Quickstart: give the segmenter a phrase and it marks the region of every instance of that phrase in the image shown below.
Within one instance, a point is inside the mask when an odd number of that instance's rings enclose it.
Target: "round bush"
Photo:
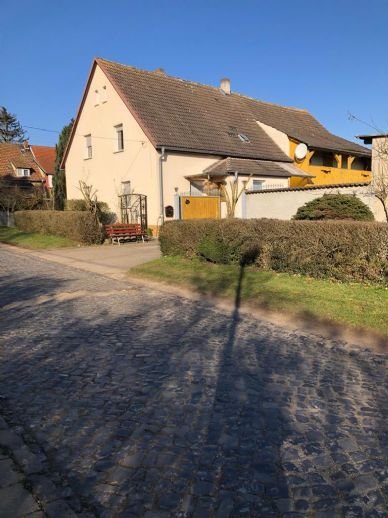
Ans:
[[[353,195],[333,194],[326,194],[309,202],[299,208],[293,219],[300,220],[347,220],[370,221],[374,220],[373,214],[369,208],[360,199]]]

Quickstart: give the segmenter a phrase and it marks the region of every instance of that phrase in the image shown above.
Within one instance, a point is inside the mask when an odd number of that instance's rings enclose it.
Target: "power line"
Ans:
[[[45,132],[60,134],[61,132],[57,130],[50,129],[37,127],[33,126],[23,125],[23,127],[27,129],[31,129],[40,131]],[[116,141],[118,139],[114,137],[109,137],[99,136],[92,134],[92,138]],[[147,141],[144,140],[128,139],[125,138],[124,141],[129,142],[137,142],[143,144]],[[85,135],[77,134],[79,133],[74,133],[73,136],[85,137]]]
[[[348,119],[351,120],[355,120],[361,123],[366,126],[367,126],[380,133],[383,133],[383,131],[375,126],[375,125],[370,124],[367,122],[361,119],[349,112],[348,113]]]

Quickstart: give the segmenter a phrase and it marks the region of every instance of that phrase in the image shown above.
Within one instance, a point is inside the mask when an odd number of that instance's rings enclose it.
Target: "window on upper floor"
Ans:
[[[126,195],[130,195],[131,193],[131,181],[123,181],[122,180],[121,185],[122,194]]]
[[[31,176],[31,169],[29,168],[17,168],[16,171],[16,175],[19,177],[26,177]]]
[[[115,129],[116,137],[115,148],[115,152],[123,151],[124,149],[124,141],[123,126],[124,125],[120,124],[114,127]]]
[[[316,166],[333,167],[337,167],[337,162],[333,153],[321,151],[316,150],[318,151],[315,151],[310,160],[310,165]]]
[[[94,105],[97,106],[100,104],[100,94],[98,89],[96,89],[94,93],[95,98],[94,103]]]
[[[92,157],[92,139],[91,134],[89,134],[84,136],[85,142],[85,159],[91,159]]]

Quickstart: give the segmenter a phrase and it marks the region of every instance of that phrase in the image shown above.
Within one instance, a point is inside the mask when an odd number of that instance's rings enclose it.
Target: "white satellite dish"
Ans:
[[[302,160],[306,157],[308,150],[308,149],[305,143],[300,143],[296,146],[295,151],[295,158],[298,160]]]

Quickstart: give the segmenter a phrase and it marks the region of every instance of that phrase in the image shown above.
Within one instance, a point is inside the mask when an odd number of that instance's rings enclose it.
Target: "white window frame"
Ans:
[[[88,135],[84,135],[85,141],[85,159],[91,159],[93,155],[92,142],[92,138],[91,134],[86,134]]]
[[[29,168],[17,168],[16,173],[17,176],[20,177],[26,177],[31,176],[31,169]]]
[[[120,152],[124,151],[124,146],[125,148],[124,141],[124,137],[123,124],[119,124],[115,126],[114,126],[116,138],[115,139],[115,152]]]

